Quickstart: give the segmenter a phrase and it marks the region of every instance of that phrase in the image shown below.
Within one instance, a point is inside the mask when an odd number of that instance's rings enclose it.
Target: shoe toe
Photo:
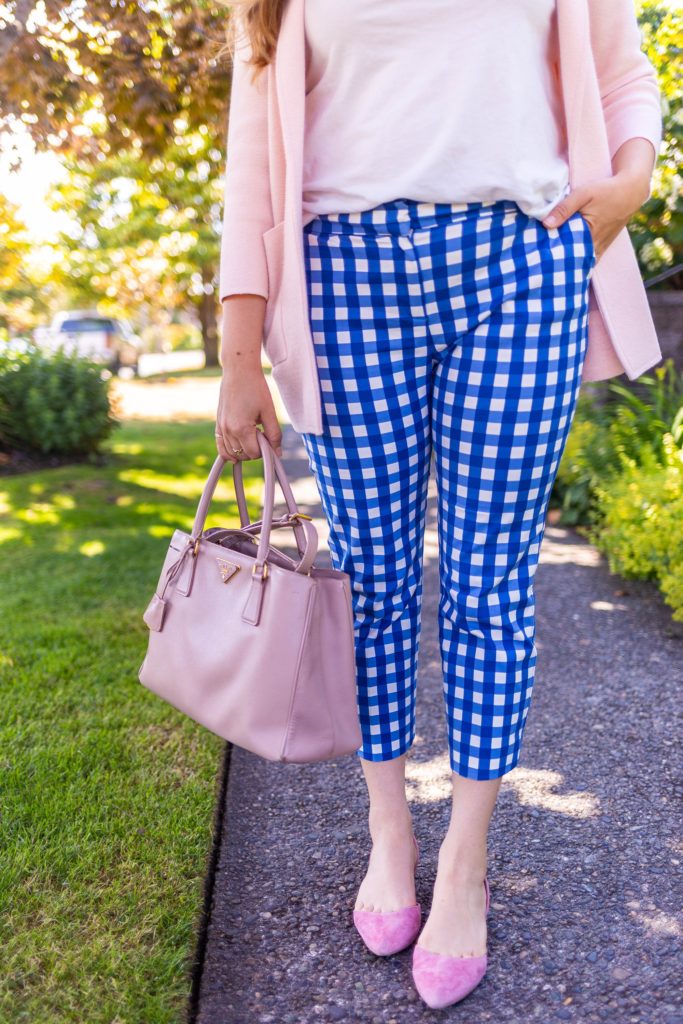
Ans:
[[[446,1007],[463,999],[480,983],[487,970],[487,956],[473,957],[453,957],[440,954],[415,946],[413,952],[413,979],[417,990],[423,1000],[430,1008],[437,1009]]]
[[[374,953],[379,956],[391,955],[404,949],[414,941],[421,927],[421,907],[419,903],[410,907],[402,908],[395,911],[381,912],[353,910],[353,921],[366,946]]]

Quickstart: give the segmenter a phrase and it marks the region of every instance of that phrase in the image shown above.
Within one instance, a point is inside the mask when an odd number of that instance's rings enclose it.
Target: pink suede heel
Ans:
[[[462,1000],[482,981],[487,969],[487,955],[475,957],[454,957],[433,952],[416,945],[413,950],[412,974],[415,986],[422,999],[430,1008],[437,1009],[446,1007]],[[486,914],[488,915],[490,904],[490,893],[488,880],[484,879],[486,897]]]
[[[353,914],[354,925],[369,950],[379,956],[387,956],[392,955],[404,949],[412,943],[418,935],[421,925],[421,904],[417,904],[392,911],[370,911],[354,909]],[[417,857],[415,867],[419,861],[419,848],[414,835],[413,837]]]

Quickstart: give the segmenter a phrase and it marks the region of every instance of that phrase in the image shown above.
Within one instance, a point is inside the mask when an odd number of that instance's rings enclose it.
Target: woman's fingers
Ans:
[[[256,424],[234,428],[221,427],[219,422],[216,428],[216,434],[217,448],[222,457],[234,463],[239,460],[257,459],[262,456],[256,435],[257,428]]]
[[[264,432],[266,438],[278,456],[282,457],[282,432],[272,403],[270,406],[265,408],[262,414],[262,420]]]
[[[237,461],[238,457],[231,450],[233,446],[229,441],[226,441],[225,435],[221,429],[219,424],[217,424],[215,433],[217,450],[219,455],[223,458],[233,463]],[[234,447],[239,447],[239,445],[234,445]]]
[[[260,450],[256,436],[257,425],[252,425],[227,428],[222,428],[223,438],[231,461],[255,459],[260,458]]]
[[[258,459],[262,457],[257,431],[262,424],[264,435],[276,451],[281,443],[281,435],[271,394],[263,370],[256,372],[243,372],[238,380],[225,371],[221,386],[216,427],[217,447],[222,457],[230,461]]]

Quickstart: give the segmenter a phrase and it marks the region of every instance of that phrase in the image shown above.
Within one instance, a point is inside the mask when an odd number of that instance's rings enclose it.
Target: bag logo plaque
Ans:
[[[216,559],[223,583],[228,583],[240,568],[240,566],[221,558]]]

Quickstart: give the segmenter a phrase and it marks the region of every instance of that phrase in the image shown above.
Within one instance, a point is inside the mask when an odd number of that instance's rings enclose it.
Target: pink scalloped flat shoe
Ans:
[[[392,911],[370,911],[354,909],[353,914],[354,925],[369,950],[379,956],[389,956],[403,950],[413,942],[419,933],[421,925],[421,904],[417,904]],[[419,860],[419,849],[414,834],[413,839],[416,852],[416,867]]]
[[[422,999],[431,1009],[440,1009],[458,1002],[466,997],[482,981],[487,969],[487,955],[472,957],[457,957],[436,953],[416,945],[413,950],[412,974],[415,986]],[[486,897],[486,914],[488,915],[490,904],[490,893],[488,880],[484,879]]]

